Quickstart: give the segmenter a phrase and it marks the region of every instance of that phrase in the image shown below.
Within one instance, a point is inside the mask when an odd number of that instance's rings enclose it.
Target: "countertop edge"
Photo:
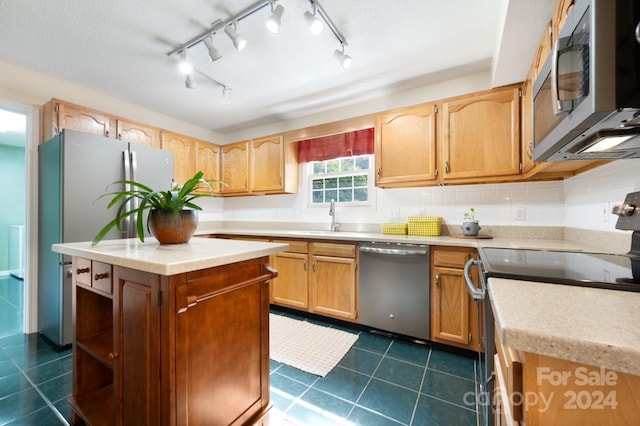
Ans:
[[[588,289],[580,287],[491,278],[488,285],[489,296],[494,314],[496,329],[502,343],[513,349],[595,366],[640,376],[640,339],[637,334],[628,329],[628,325],[634,323],[631,318],[628,322],[622,320],[628,313],[624,310],[617,309],[617,302],[629,297],[640,298],[640,294],[632,294],[601,289]],[[600,311],[595,309],[583,308],[589,299],[592,303],[609,304]],[[531,304],[532,296],[538,292],[538,304]],[[618,310],[618,318],[612,320],[610,312]],[[605,318],[621,325],[617,327],[603,321]],[[571,295],[571,300],[563,299],[560,294]],[[513,286],[518,286],[518,292],[509,292]]]

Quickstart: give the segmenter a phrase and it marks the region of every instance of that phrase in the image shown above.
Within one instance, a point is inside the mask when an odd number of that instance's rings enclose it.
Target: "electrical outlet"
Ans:
[[[399,218],[400,216],[400,212],[399,208],[392,208],[391,211],[391,217],[394,218]]]
[[[520,221],[524,221],[525,219],[525,213],[526,215],[525,207],[515,207],[514,210],[514,220]]]
[[[611,212],[610,204],[611,203],[607,202],[602,205],[602,218],[603,222],[609,222],[610,220],[610,210]]]

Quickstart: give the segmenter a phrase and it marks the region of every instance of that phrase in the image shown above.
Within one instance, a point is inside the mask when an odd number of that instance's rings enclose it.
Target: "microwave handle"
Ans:
[[[558,60],[559,40],[556,40],[553,46],[551,54],[552,63],[551,64],[551,83],[552,105],[552,109],[554,116],[560,115],[562,111],[561,104],[559,99],[558,86],[558,74],[557,70]]]

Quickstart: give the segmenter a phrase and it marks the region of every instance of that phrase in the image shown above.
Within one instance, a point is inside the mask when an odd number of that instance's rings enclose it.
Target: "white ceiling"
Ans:
[[[279,35],[267,32],[264,23],[270,13],[268,7],[241,21],[237,29],[248,41],[247,47],[238,53],[224,34],[216,34],[214,40],[224,57],[210,63],[203,45],[196,46],[188,53],[197,68],[232,88],[230,105],[222,105],[221,88],[196,75],[197,89],[186,89],[176,62],[165,54],[200,33],[218,19],[227,19],[252,4],[255,0],[55,0],[0,0],[0,60],[102,92],[117,98],[223,134],[350,105],[443,80],[492,69],[494,87],[519,81],[524,78],[554,3],[549,0],[320,0],[321,4],[347,41],[346,53],[353,57],[353,65],[344,71],[332,55],[339,44],[327,27],[318,37],[309,33],[301,15],[309,8],[309,0],[278,0],[285,8]]]

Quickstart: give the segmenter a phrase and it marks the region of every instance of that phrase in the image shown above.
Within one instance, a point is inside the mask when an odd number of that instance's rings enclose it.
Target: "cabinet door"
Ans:
[[[316,313],[344,319],[356,319],[356,261],[352,258],[346,258],[323,256],[314,256],[312,262],[312,268],[310,282],[310,311]]]
[[[286,252],[277,254],[272,257],[273,266],[278,272],[278,277],[271,282],[271,302],[275,304],[286,306],[298,309],[306,310],[309,306],[308,287],[308,255],[305,253],[295,253]]]
[[[518,175],[520,171],[520,126],[519,87],[511,87],[483,92],[473,95],[461,97],[442,104],[442,123],[441,142],[443,153],[444,173],[441,180],[446,181],[467,178],[478,178],[496,176]]]
[[[116,402],[116,414],[117,424],[127,425],[131,424],[150,425],[160,424],[160,340],[160,314],[159,310],[160,284],[160,276],[153,274],[114,266],[114,302],[113,306],[114,330],[114,382]]]
[[[457,343],[467,345],[471,340],[471,336],[469,326],[469,296],[465,286],[463,272],[462,270],[456,269],[436,267],[434,270],[434,285],[432,288],[432,340]]]
[[[414,186],[435,183],[436,175],[436,104],[426,104],[376,114],[375,140],[376,186],[383,187],[391,187]]]
[[[196,156],[196,171],[203,171],[203,178],[209,180],[220,180],[220,146],[202,141],[197,141]],[[216,193],[220,193],[220,184],[216,183],[211,183]]]
[[[532,71],[530,71],[529,75],[522,85],[522,97],[521,120],[521,146],[522,168],[523,173],[527,172],[535,166],[535,163],[533,159],[533,125],[532,92],[533,88]]]
[[[250,152],[251,163],[250,186],[252,192],[279,192],[283,190],[284,178],[284,145],[282,135],[252,140],[250,143],[251,154]]]
[[[162,149],[173,152],[174,156],[174,175],[173,177],[177,184],[182,184],[187,180],[195,175],[195,141],[183,135],[164,131],[162,134]]]
[[[127,120],[117,119],[117,138],[129,142],[144,145],[160,149],[161,147],[161,130],[157,128],[140,124],[138,123],[126,121]]]
[[[58,132],[64,129],[69,129],[106,137],[113,136],[114,118],[106,114],[100,112],[94,111],[78,106],[59,102],[57,104],[58,126]]]
[[[222,187],[222,194],[244,194],[248,193],[249,165],[248,142],[241,142],[222,146],[222,179],[227,185]]]

